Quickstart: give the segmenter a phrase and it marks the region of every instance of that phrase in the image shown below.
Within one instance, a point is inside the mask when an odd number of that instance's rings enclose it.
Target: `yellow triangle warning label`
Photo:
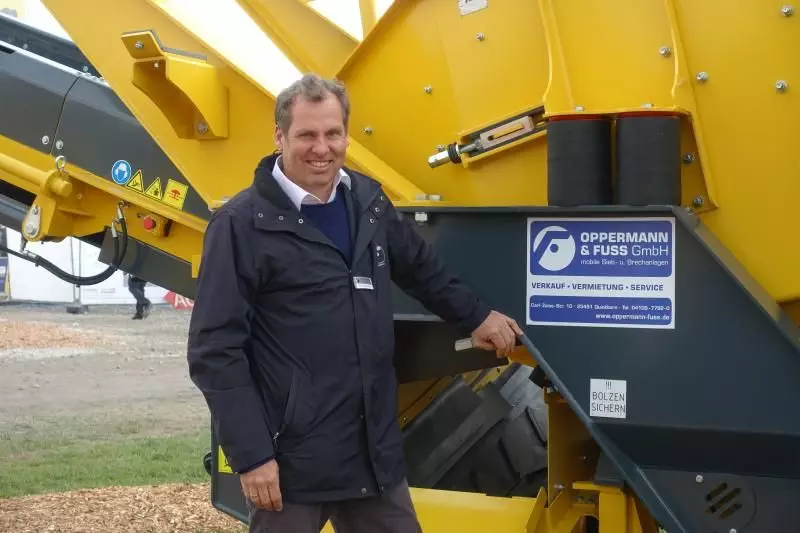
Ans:
[[[137,171],[128,183],[126,187],[131,188],[141,193],[144,193],[142,174],[142,170],[137,170]]]
[[[162,191],[161,182],[160,178],[156,178],[148,187],[146,191],[145,190],[145,195],[160,201],[162,198]]]

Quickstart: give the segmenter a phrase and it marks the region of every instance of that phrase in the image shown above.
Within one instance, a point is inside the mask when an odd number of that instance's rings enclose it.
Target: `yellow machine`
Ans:
[[[203,26],[192,3],[173,0],[42,0],[76,44],[54,40],[2,17],[0,41],[0,223],[17,226],[28,242],[77,237],[98,245],[109,271],[75,280],[37,256],[20,254],[74,283],[94,283],[120,268],[192,298],[205,225],[211,212],[250,183],[257,160],[272,150],[274,92],[261,77],[273,67],[312,71],[344,80],[352,101],[347,165],[377,178],[398,208],[439,248],[446,262],[489,303],[524,324],[523,344],[501,368],[493,356],[460,347],[457,335],[414,302],[397,295],[398,375],[402,383],[400,420],[406,433],[414,501],[425,531],[630,532],[769,532],[800,529],[800,332],[799,260],[800,108],[795,86],[800,85],[800,16],[790,4],[761,0],[526,1],[522,0],[397,0],[381,15],[371,0],[359,0],[364,38],[356,39],[301,0],[238,0],[242,17],[256,26],[263,41]],[[210,460],[214,505],[242,519],[235,477],[226,471],[224,455],[216,449]],[[271,40],[291,63],[270,62],[260,45]]]

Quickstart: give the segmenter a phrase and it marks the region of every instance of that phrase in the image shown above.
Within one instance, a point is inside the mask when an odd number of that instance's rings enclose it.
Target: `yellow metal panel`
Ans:
[[[591,478],[597,458],[599,452],[597,446],[585,427],[575,415],[561,395],[557,393],[546,393],[545,397],[548,408],[548,497],[551,505],[562,492],[569,499],[573,493],[573,482]]]
[[[426,193],[442,195],[444,203],[464,205],[546,204],[546,152],[544,143],[529,143],[469,166],[447,165],[434,169],[428,168],[428,157],[438,151],[437,146],[457,141],[463,134],[511,115],[540,106],[547,79],[548,69],[538,5],[524,1],[489,2],[487,9],[461,16],[457,2],[446,0],[394,2],[338,74],[348,87],[354,103],[351,121],[351,134],[353,138]]]
[[[469,532],[484,533],[488,531],[525,531],[528,521],[536,506],[536,498],[513,498],[491,497],[480,494],[412,488],[412,498],[424,532]]]
[[[362,26],[362,31],[365,36],[371,31],[377,20],[377,16],[375,0],[359,0],[359,7]]]
[[[297,0],[236,0],[271,39],[302,72],[312,71],[327,77],[332,77],[357,46],[357,41],[331,21],[309,6]]]
[[[228,133],[228,114],[227,91],[220,81],[217,69],[202,59],[164,51],[153,31],[127,33],[122,39],[129,53],[136,61],[134,65],[134,84],[149,96],[171,122],[176,134],[181,138],[207,139],[225,137]]]
[[[45,0],[44,3],[62,25],[69,30],[71,37],[98,69],[131,111],[170,157],[181,173],[188,177],[198,193],[207,203],[234,194],[251,183],[253,170],[260,157],[271,148],[271,131],[264,127],[272,115],[272,97],[266,93],[173,22],[164,12],[147,2],[132,0],[117,0],[111,3],[86,0]],[[152,29],[158,36],[164,46],[208,56],[210,64],[219,67],[221,81],[228,89],[231,95],[229,110],[230,130],[228,140],[207,143],[178,138],[166,117],[145,94],[132,83],[134,61],[129,55],[121,38],[124,34],[143,28]],[[102,20],[103,24],[87,24],[86,20]],[[254,120],[258,116],[266,117],[264,121]]]
[[[700,2],[680,0],[674,2],[685,48],[689,71],[694,75],[704,72],[709,76],[704,84],[692,78],[698,116],[704,126],[705,151],[699,154],[705,173],[714,172],[713,200],[721,208],[705,215],[703,220],[771,294],[779,301],[800,298],[800,279],[796,272],[800,257],[800,247],[787,245],[785,232],[798,227],[796,202],[800,195],[800,152],[797,148],[797,133],[800,122],[800,103],[797,92],[800,85],[800,63],[790,51],[800,49],[800,21],[798,16],[784,17],[779,2],[748,1],[736,3],[736,10],[721,2]],[[782,93],[776,86],[779,81],[787,81],[788,89]],[[713,32],[707,24],[713,20]]]
[[[579,105],[584,112],[592,113],[641,108],[645,104],[661,107],[672,107],[671,91],[674,71],[672,59],[660,53],[662,47],[673,48],[666,11],[660,2],[615,0],[603,2],[560,2],[556,0],[540,0],[547,21],[548,41],[551,47],[554,82],[551,86],[546,102],[549,114],[573,113]]]

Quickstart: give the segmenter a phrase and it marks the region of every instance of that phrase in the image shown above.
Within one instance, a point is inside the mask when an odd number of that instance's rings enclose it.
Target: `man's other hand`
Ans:
[[[244,495],[250,499],[257,507],[266,509],[270,511],[282,511],[282,498],[280,492],[278,466],[276,461],[273,459],[266,463],[250,471],[240,475],[240,480]]]
[[[474,347],[496,352],[498,358],[505,357],[515,348],[517,335],[522,335],[522,331],[514,320],[507,316],[492,310],[489,315],[484,321],[472,334],[473,343]]]

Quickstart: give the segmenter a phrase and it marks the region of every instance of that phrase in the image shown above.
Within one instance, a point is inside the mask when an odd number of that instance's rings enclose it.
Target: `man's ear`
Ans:
[[[284,140],[283,133],[280,129],[276,124],[274,132],[274,141],[275,147],[277,151],[282,152],[283,150],[283,144]]]

